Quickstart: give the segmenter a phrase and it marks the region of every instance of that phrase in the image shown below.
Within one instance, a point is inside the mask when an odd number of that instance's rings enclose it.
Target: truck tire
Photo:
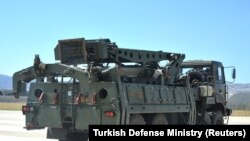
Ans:
[[[216,111],[216,114],[214,115],[212,124],[215,125],[223,125],[224,123],[223,114],[221,110]]]
[[[187,125],[188,124],[189,116],[188,114],[183,113],[179,113],[178,112],[177,117],[178,124],[183,125]]]
[[[168,114],[167,116],[168,124],[171,125],[177,125],[178,123],[178,115],[174,113],[172,114]]]
[[[211,117],[210,116],[206,110],[204,117],[204,118],[203,120],[201,115],[198,116],[197,114],[196,124],[199,125],[211,125],[212,123]]]
[[[88,141],[88,133],[71,133],[66,136],[66,140],[60,140],[63,141]]]
[[[210,116],[207,111],[206,113],[205,111],[205,118],[203,122],[203,125],[211,125],[212,123],[212,121]]]
[[[89,137],[88,133],[82,133],[82,135],[81,135],[79,140],[82,141],[89,141]]]
[[[129,122],[130,125],[145,125],[145,121],[142,115],[138,114],[133,114],[135,115],[130,115]]]
[[[153,118],[151,123],[153,124],[151,125],[168,125],[168,121],[166,116],[163,114],[156,114]]]

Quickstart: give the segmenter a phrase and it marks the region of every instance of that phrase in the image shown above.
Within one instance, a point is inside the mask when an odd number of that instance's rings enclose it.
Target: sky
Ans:
[[[248,74],[250,70],[250,29],[250,0],[126,0],[122,1],[114,0],[52,0],[44,0],[40,1],[28,0],[8,0],[6,1],[0,1],[0,74],[4,74],[12,76],[14,72],[33,65],[34,58],[35,54],[39,54],[41,59],[45,63],[54,63],[54,48],[59,40],[63,39],[78,38],[93,39],[108,38],[122,48],[141,49],[156,51],[160,50],[167,52],[181,53],[186,55],[186,60],[217,60],[223,62],[224,66],[235,66],[237,71],[237,77],[234,83],[250,83]],[[231,75],[229,70],[229,71],[228,77]]]

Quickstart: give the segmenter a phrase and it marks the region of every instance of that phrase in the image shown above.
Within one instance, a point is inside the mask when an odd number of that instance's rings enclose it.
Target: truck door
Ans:
[[[225,80],[224,69],[221,63],[217,62],[218,63],[214,63],[214,73],[215,77],[214,80],[215,78],[214,83],[215,87],[216,101],[217,103],[221,103],[225,104],[226,100],[226,89]]]

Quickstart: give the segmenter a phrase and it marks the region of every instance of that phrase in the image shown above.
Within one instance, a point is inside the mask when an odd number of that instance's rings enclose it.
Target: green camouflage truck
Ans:
[[[54,50],[57,63],[49,64],[43,63],[40,59],[39,55],[35,55],[34,63],[32,66],[14,73],[13,78],[13,85],[14,95],[18,98],[22,88],[26,83],[30,83],[28,95],[27,104],[22,107],[22,111],[26,118],[25,127],[28,130],[40,129],[47,128],[47,138],[63,141],[83,141],[88,140],[88,128],[90,124],[104,125],[109,124],[120,125],[137,124],[141,125],[174,124],[190,125],[199,124],[224,124],[223,117],[231,115],[231,110],[226,107],[228,92],[222,63],[214,61],[192,61],[182,62],[185,58],[184,54],[173,53],[160,51],[136,50],[132,49],[120,48],[108,39],[102,39],[86,40],[82,38],[75,39],[59,40]],[[235,78],[235,69],[233,69],[233,78]]]

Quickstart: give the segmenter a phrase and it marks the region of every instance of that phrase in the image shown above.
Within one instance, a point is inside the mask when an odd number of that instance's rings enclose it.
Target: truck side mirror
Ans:
[[[232,73],[232,78],[235,79],[236,77],[236,70],[237,69],[233,68]]]

